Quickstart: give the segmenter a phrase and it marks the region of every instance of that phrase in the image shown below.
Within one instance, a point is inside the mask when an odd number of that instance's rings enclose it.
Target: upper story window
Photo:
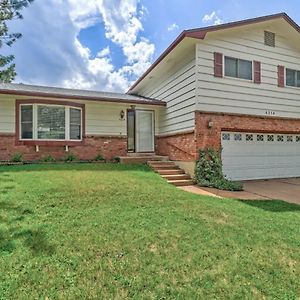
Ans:
[[[225,76],[231,77],[244,79],[248,80],[252,80],[253,75],[252,74],[252,61],[245,60],[228,57],[225,56]]]
[[[71,141],[80,141],[82,138],[82,109],[76,107],[57,105],[31,104],[20,104],[20,140],[43,140],[62,141],[66,140]]]
[[[290,69],[286,69],[286,86],[295,87],[300,87],[300,71],[298,71]]]

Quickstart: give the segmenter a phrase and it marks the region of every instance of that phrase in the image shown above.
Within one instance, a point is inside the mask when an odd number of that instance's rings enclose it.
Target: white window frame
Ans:
[[[254,67],[253,60],[244,59],[244,58],[235,57],[228,55],[223,55],[223,70],[224,78],[226,78],[230,79],[243,81],[248,82],[254,82]],[[252,78],[250,79],[246,79],[238,77],[236,77],[226,76],[225,70],[225,66],[226,58],[236,59],[238,60],[242,60],[246,61],[251,62],[252,76]]]
[[[65,105],[50,104],[36,103],[23,103],[25,104],[20,104],[19,109],[19,121],[20,119],[19,126],[19,140],[22,141],[37,141],[58,142],[70,141],[73,142],[81,142],[83,138],[83,111],[81,107]],[[38,136],[37,120],[38,110],[38,106],[64,107],[65,109],[65,139],[39,139]],[[33,119],[33,128],[32,139],[26,139],[22,138],[22,124],[21,107],[24,106],[32,106]],[[80,135],[80,139],[70,139],[70,109],[73,108],[79,110],[80,110],[80,114],[81,118],[80,123],[81,128]]]
[[[300,86],[294,85],[288,85],[287,82],[287,70],[295,71],[295,75],[297,78],[297,73],[299,72],[300,74],[300,70],[298,70],[290,68],[285,67],[284,77],[285,75],[284,81],[285,87],[291,88],[298,89],[300,88]]]

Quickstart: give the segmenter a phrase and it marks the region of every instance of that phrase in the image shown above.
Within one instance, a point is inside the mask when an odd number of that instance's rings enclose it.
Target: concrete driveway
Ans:
[[[295,203],[300,205],[300,178],[293,178],[289,179],[281,179],[263,180],[247,181],[243,182],[245,192],[253,194],[257,196],[261,196],[265,199],[270,199],[283,200],[291,203]]]
[[[229,198],[245,200],[281,200],[292,203],[299,204],[300,206],[300,178],[294,178],[290,179],[277,179],[267,180],[243,181],[244,191],[238,192],[223,191],[211,188],[202,187],[194,186],[182,188],[187,191],[203,195],[215,196],[225,198]]]

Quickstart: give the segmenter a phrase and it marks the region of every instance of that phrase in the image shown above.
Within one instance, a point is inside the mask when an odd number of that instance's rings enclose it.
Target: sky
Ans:
[[[35,0],[32,5],[22,11],[24,19],[9,22],[10,31],[23,33],[23,37],[11,47],[1,47],[1,54],[14,54],[17,74],[15,82],[19,83],[117,92],[125,92],[129,87],[155,60],[183,30],[228,22],[281,12],[286,12],[300,25],[300,11],[299,0],[179,0]]]

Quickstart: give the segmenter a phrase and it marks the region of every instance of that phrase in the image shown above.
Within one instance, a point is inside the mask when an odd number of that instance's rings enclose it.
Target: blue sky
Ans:
[[[23,33],[23,38],[11,47],[1,48],[2,53],[15,55],[18,75],[15,81],[24,83],[76,88],[122,92],[126,90],[134,80],[140,76],[168,45],[185,29],[211,25],[281,12],[286,12],[300,25],[300,10],[298,1],[294,0],[279,1],[243,0],[136,0],[35,0],[34,4],[23,10],[24,19],[20,21],[14,21],[8,25],[12,30]]]

